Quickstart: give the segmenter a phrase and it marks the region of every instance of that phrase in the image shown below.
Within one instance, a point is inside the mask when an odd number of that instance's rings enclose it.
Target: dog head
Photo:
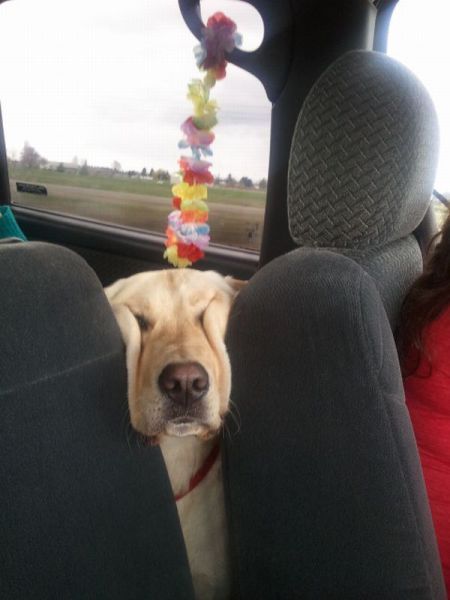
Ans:
[[[231,384],[230,365],[224,341],[227,320],[234,297],[244,283],[211,271],[204,272],[188,269],[141,273],[118,281],[105,290],[120,328],[126,347],[129,410],[132,426],[139,432],[155,440],[162,434],[178,436],[195,435],[206,440],[218,431],[228,407]]]

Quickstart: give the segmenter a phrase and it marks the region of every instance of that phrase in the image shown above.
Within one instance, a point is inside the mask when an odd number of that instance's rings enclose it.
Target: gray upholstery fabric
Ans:
[[[400,308],[406,292],[422,271],[422,253],[414,236],[408,236],[381,247],[362,250],[345,250],[341,253],[357,261],[373,279],[378,289],[393,330],[398,319]]]
[[[99,281],[83,260],[69,250],[40,243],[0,245],[0,598],[11,600],[111,600],[188,599],[193,597],[192,585],[174,500],[161,455],[157,448],[140,448],[128,427],[125,356],[121,336]]]
[[[429,206],[437,163],[438,145],[437,117],[430,97],[421,83],[407,68],[384,54],[366,51],[352,51],[343,55],[329,67],[312,88],[300,113],[292,143],[289,169],[288,200],[290,230],[294,241],[299,245],[330,249],[341,252],[359,262],[374,279],[383,300],[392,328],[394,328],[403,298],[422,268],[422,259],[419,246],[412,233],[422,220]]]
[[[383,54],[365,51],[350,51],[333,63],[318,80],[310,92],[300,113],[292,143],[289,169],[288,192],[289,223],[292,237],[298,245],[337,248],[365,248],[384,244],[406,236],[416,228],[426,212],[433,185],[438,153],[437,118],[430,97],[418,79],[400,63]]]
[[[292,237],[301,248],[264,266],[237,297],[230,319],[228,337],[233,376],[232,408],[240,422],[237,433],[226,437],[225,467],[236,598],[336,600],[444,600],[446,594],[417,449],[404,399],[402,381],[390,324],[394,326],[404,294],[423,266],[419,246],[411,233],[425,213],[430,197],[436,159],[436,120],[430,100],[420,84],[405,68],[383,55],[356,51],[344,55],[325,72],[309,93],[300,116],[293,141],[289,171],[289,214]],[[231,417],[227,428],[236,431]]]
[[[352,259],[323,250],[299,249],[264,266],[237,297],[230,320],[227,340],[232,364],[234,409],[239,420],[239,429],[229,417],[225,464],[235,580],[234,598],[336,600],[444,600],[445,595],[431,520],[415,444],[405,404],[396,351],[388,322],[373,280]]]

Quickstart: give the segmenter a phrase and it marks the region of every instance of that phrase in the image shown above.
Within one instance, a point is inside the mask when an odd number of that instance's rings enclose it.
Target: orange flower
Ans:
[[[183,223],[190,222],[205,223],[208,219],[208,211],[203,211],[194,210],[192,211],[185,211],[181,212],[181,220]]]
[[[165,231],[167,238],[165,245],[167,247],[178,244],[177,243],[177,237],[175,233],[171,227],[167,227],[166,232]]]

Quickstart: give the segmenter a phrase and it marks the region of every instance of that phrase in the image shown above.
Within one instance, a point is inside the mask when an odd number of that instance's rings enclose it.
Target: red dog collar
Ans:
[[[219,454],[220,448],[219,442],[217,442],[212,449],[206,458],[203,464],[195,474],[191,477],[187,490],[183,492],[178,494],[174,497],[176,502],[177,502],[188,494],[200,484],[202,480],[206,477],[209,472],[214,464]]]

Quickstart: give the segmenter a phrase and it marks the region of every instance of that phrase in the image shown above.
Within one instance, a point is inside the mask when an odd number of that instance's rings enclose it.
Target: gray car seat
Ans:
[[[61,247],[31,243],[0,244],[0,598],[7,600],[111,600],[188,599],[193,597],[192,585],[174,500],[160,452],[154,448],[141,448],[128,427],[124,350],[119,330],[97,277],[79,256]]]
[[[289,173],[289,214],[291,235],[300,248],[269,263],[257,273],[237,298],[229,323],[228,339],[233,371],[233,409],[240,420],[238,433],[229,419],[230,435],[226,437],[225,468],[236,598],[281,599],[374,599],[442,600],[445,596],[436,543],[413,433],[404,400],[402,381],[392,331],[404,293],[422,267],[421,252],[411,233],[422,219],[429,203],[437,157],[437,125],[433,106],[424,88],[408,70],[387,56],[370,52],[356,51],[345,54],[327,69],[309,93],[298,120],[292,146]]]
[[[431,99],[419,80],[401,64],[381,53],[353,50],[337,60],[318,80],[308,96],[299,117],[293,139],[289,169],[288,198],[289,225],[292,237],[298,246],[327,248],[353,258],[371,274],[378,287],[391,324],[395,325],[396,317],[405,293],[422,269],[421,249],[412,233],[421,222],[430,203],[438,154],[438,130],[437,119]]]

